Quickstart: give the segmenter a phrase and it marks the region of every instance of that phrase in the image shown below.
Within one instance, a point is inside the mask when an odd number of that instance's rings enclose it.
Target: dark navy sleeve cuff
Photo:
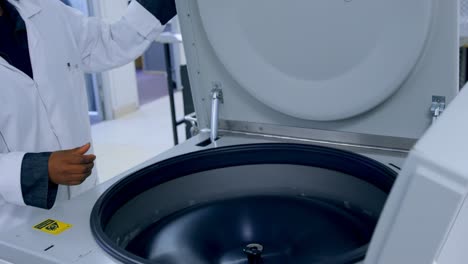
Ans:
[[[164,25],[168,23],[177,13],[175,2],[175,0],[136,0],[160,21],[162,25]]]
[[[21,184],[23,199],[26,205],[32,206],[45,209],[51,209],[55,202],[59,186],[49,181],[49,177],[48,164],[51,153],[28,153],[24,156],[21,171]]]

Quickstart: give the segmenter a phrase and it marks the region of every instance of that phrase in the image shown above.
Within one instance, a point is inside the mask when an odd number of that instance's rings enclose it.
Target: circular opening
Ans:
[[[395,172],[380,163],[356,154],[328,148],[306,145],[280,144],[256,144],[213,149],[184,155],[155,164],[121,180],[104,193],[94,207],[91,218],[92,231],[101,247],[115,258],[125,263],[159,263],[163,264],[200,263],[264,263],[268,264],[281,263],[352,263],[363,259],[377,221],[395,177]]]

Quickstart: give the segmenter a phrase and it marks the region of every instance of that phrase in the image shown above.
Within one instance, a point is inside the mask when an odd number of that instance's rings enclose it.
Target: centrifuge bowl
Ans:
[[[380,214],[397,174],[381,163],[350,152],[310,145],[284,144],[253,144],[211,149],[179,156],[154,164],[119,181],[106,191],[95,204],[91,217],[91,228],[97,242],[106,252],[123,263],[194,264],[251,264],[255,263],[276,264],[355,263],[363,259]]]

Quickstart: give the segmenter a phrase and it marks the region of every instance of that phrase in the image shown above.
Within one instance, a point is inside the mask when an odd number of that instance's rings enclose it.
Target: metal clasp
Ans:
[[[444,111],[446,107],[446,97],[444,96],[433,96],[432,99],[431,111],[433,119],[433,123],[437,120]]]
[[[191,128],[190,129],[190,133],[191,137],[193,137],[199,134],[200,132],[198,125],[198,121],[196,115],[196,113],[192,113],[184,117],[184,121],[189,124],[190,124]]]

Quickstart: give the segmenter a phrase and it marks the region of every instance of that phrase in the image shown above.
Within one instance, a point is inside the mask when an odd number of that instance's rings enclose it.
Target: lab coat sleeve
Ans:
[[[110,24],[98,18],[86,17],[74,9],[63,5],[64,10],[69,22],[79,50],[82,62],[82,67],[85,72],[98,72],[118,67],[133,61],[145,51],[164,29],[159,20],[155,17],[140,4],[136,1],[132,1],[128,7],[126,14],[117,22]]]
[[[21,179],[21,172],[22,162],[24,157],[26,153],[16,152],[12,152],[8,153],[0,153],[0,195],[9,203],[21,206],[25,206],[22,194]]]
[[[51,153],[47,152],[45,153],[29,153],[24,156],[22,164],[21,177],[21,183],[23,198],[25,204],[31,206],[46,209],[51,209],[55,202],[58,189],[58,185],[51,183],[49,179],[49,173],[48,166]]]

